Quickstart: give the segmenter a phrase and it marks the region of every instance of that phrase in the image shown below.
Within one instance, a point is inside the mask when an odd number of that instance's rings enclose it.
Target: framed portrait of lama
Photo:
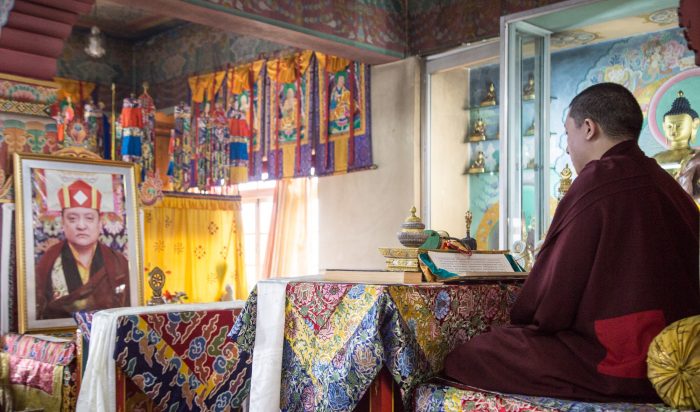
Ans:
[[[72,312],[105,309],[139,305],[142,301],[142,255],[138,219],[134,167],[132,163],[29,154],[14,154],[16,212],[18,287],[18,328],[20,333],[68,331],[75,328]]]

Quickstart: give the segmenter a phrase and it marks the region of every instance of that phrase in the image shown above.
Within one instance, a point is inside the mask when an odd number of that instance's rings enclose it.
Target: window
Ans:
[[[243,238],[245,255],[246,282],[250,291],[261,277],[265,258],[272,214],[273,198],[276,185],[276,181],[261,181],[247,183],[239,185],[242,207]]]

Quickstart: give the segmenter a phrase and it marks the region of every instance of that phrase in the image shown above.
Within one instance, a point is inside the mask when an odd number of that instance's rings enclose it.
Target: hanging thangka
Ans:
[[[319,106],[320,111],[319,130],[319,140],[317,150],[317,174],[321,175],[346,172],[355,169],[362,169],[372,165],[372,157],[370,127],[369,67],[365,64],[316,52],[319,68]]]
[[[230,140],[229,147],[229,184],[235,184],[245,182],[254,176],[260,176],[262,153],[260,149],[261,145],[262,118],[263,106],[261,97],[265,79],[265,61],[261,60],[253,63],[229,69],[227,73],[228,112]]]
[[[313,109],[315,100],[313,93],[316,76],[316,60],[313,52],[305,51],[290,57],[267,61],[266,120],[266,138],[261,147],[262,172],[267,171],[271,180],[286,177],[294,177],[309,176],[313,164],[312,159],[314,152],[311,136],[314,122]]]

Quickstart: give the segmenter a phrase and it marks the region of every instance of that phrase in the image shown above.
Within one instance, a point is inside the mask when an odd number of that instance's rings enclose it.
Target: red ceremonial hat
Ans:
[[[99,211],[101,202],[101,193],[95,188],[82,180],[75,180],[72,184],[65,186],[58,190],[58,198],[62,209],[77,207],[91,208]]]

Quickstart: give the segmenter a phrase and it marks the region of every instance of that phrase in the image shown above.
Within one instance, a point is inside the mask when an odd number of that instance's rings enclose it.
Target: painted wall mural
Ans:
[[[104,35],[106,54],[100,59],[91,58],[84,51],[88,35],[86,30],[74,29],[66,41],[62,54],[58,60],[57,77],[61,77],[91,82],[103,85],[109,85],[113,82],[122,85],[132,85],[132,42]]]
[[[500,36],[500,16],[522,11],[558,2],[563,0],[478,0],[474,1],[460,0],[450,0],[437,2],[429,0],[408,0],[408,48],[412,54],[423,54],[451,48],[464,43]]]
[[[227,10],[234,14],[252,14],[258,19],[285,27],[312,34],[325,39],[340,39],[357,47],[368,48],[399,57],[404,55],[406,42],[404,5],[402,1],[396,0],[325,1],[321,2],[281,2],[273,0],[252,1],[248,0],[204,0],[199,3],[208,3],[220,10]]]
[[[187,80],[189,76],[225,69],[228,65],[238,65],[250,62],[264,56],[269,57],[282,53],[292,53],[299,50],[290,47],[251,37],[237,35],[201,25],[187,24],[154,36],[144,41],[136,42],[133,47],[134,65],[134,84],[138,86],[144,81],[151,83],[151,91],[157,107],[169,107],[188,100]]]
[[[551,130],[556,137],[550,146],[550,158],[554,160],[554,169],[561,170],[567,162],[571,165],[569,157],[565,152],[566,144],[566,136],[563,126],[569,101],[579,92],[595,83],[610,81],[622,84],[632,91],[640,104],[645,115],[645,119],[639,142],[641,148],[649,157],[666,149],[652,133],[648,118],[649,104],[654,94],[664,83],[677,74],[695,67],[693,52],[688,50],[681,29],[674,29],[566,50],[552,55],[552,91],[556,99],[551,102]],[[690,95],[694,101],[699,98],[698,93],[687,90],[686,94]],[[658,109],[666,112],[670,107]]]

